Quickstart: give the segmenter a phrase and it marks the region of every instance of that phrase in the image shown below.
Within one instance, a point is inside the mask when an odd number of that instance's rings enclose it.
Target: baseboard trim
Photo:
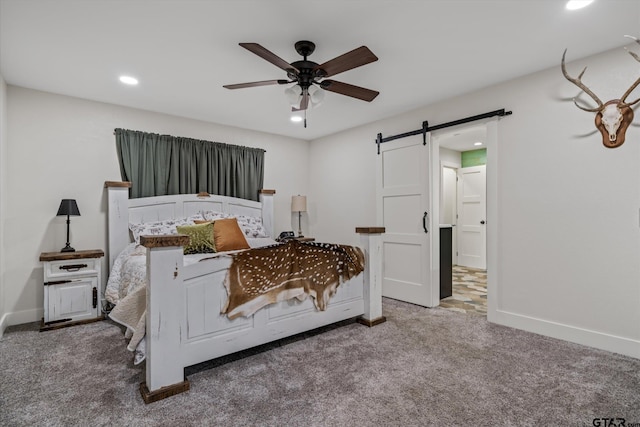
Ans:
[[[10,326],[39,321],[42,319],[44,313],[44,309],[33,309],[25,310],[14,312],[5,313],[0,320],[0,337],[2,337],[6,328]]]
[[[489,320],[494,323],[527,331],[550,337],[575,343],[640,359],[640,341],[586,329],[555,322],[532,317],[501,310],[497,310],[490,316]]]
[[[0,319],[0,339],[2,338],[5,330],[9,325],[8,324],[8,315],[6,312]]]

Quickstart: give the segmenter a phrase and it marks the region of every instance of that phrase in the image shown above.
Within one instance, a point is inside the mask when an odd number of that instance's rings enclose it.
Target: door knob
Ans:
[[[486,221],[482,220],[481,219],[480,224],[484,225],[486,223],[484,222]]]

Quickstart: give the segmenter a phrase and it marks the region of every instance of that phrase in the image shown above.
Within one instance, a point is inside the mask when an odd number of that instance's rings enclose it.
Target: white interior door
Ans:
[[[381,144],[378,158],[377,177],[377,219],[387,230],[382,236],[383,277],[382,290],[384,296],[428,307],[437,306],[439,302],[439,287],[432,284],[432,255],[431,250],[432,236],[439,231],[436,224],[435,229],[431,222],[429,177],[430,163],[429,144],[424,146],[422,134]]]
[[[478,166],[459,169],[458,184],[458,220],[457,224],[458,246],[458,265],[486,270],[486,165]]]

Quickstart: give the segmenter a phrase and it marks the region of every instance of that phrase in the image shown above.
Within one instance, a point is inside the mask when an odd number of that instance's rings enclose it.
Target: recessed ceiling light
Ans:
[[[474,146],[480,146],[484,144],[481,142],[476,142],[475,141]]]
[[[130,85],[136,85],[138,84],[138,80],[136,78],[129,76],[123,76],[125,75],[121,76],[120,75],[119,79],[122,83]]]
[[[296,116],[298,115],[294,116],[291,116],[291,119],[289,119],[293,122],[300,122],[304,119],[300,116]]]
[[[577,10],[585,7],[592,3],[595,0],[569,0],[566,5],[566,9],[571,10]]]

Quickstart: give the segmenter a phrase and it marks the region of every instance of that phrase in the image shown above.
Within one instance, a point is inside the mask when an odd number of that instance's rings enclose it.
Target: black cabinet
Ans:
[[[448,297],[452,295],[452,227],[440,227],[440,299]]]

